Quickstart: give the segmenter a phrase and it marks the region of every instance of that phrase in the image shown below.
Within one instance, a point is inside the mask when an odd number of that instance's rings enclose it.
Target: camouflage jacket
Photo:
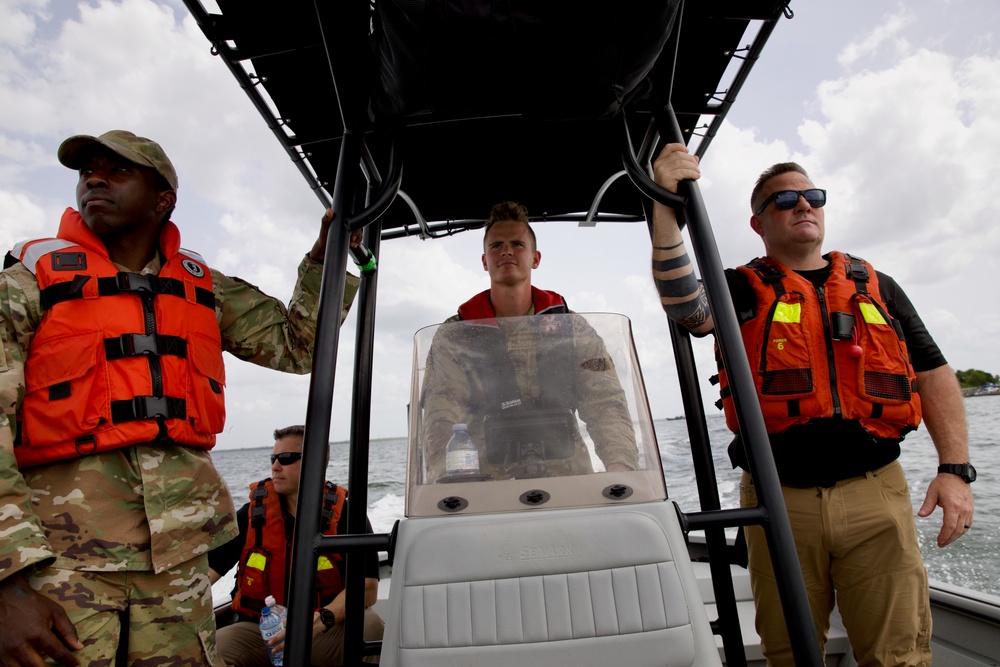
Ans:
[[[0,548],[0,580],[25,568],[53,565],[64,569],[113,571],[130,570],[162,572],[231,539],[237,533],[233,503],[224,482],[204,449],[174,445],[143,444],[20,471],[13,453],[17,414],[25,393],[24,362],[42,315],[37,280],[22,264],[16,264],[0,273]],[[248,283],[212,270],[213,288],[224,350],[243,360],[285,372],[306,373],[310,372],[323,265],[307,257],[301,262],[289,307]],[[360,281],[349,274],[341,317],[345,318]],[[144,269],[144,273],[158,273],[161,263],[159,256]]]
[[[449,324],[459,320],[455,315],[437,332],[428,355],[422,393],[423,444],[429,482],[444,474],[445,447],[455,423],[467,423],[473,440],[482,446],[485,441],[483,406],[489,404],[488,375],[499,371],[499,364],[473,340],[477,326]],[[572,355],[562,381],[575,395],[564,400],[584,423],[596,455],[605,467],[617,462],[638,469],[638,455],[634,431],[625,396],[603,341],[583,317],[570,314],[551,317],[572,317]],[[538,325],[530,318],[498,318],[497,320],[521,396],[527,402],[539,398],[544,382],[539,371],[540,334]],[[590,453],[579,430],[573,430],[574,452],[572,458],[547,461],[549,472],[554,475],[573,475],[594,472]],[[490,465],[480,456],[481,468],[497,480],[508,476],[500,466]]]

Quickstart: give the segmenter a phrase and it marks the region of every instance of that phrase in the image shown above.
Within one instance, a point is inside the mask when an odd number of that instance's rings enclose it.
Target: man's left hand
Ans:
[[[942,527],[937,538],[937,545],[941,547],[947,546],[965,534],[973,525],[974,503],[970,485],[958,476],[950,473],[939,473],[930,483],[923,503],[918,512],[919,517],[929,517],[937,505],[943,509]]]

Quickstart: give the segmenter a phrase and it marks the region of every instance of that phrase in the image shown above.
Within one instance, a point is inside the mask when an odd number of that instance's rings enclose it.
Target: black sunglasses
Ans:
[[[754,215],[759,215],[766,208],[769,203],[773,201],[777,209],[782,210],[786,210],[794,208],[797,204],[800,196],[804,197],[810,206],[814,208],[820,208],[824,206],[826,202],[826,190],[817,188],[799,191],[793,190],[783,190],[775,192],[768,196],[761,204],[756,211]]]
[[[287,466],[298,461],[302,458],[302,452],[282,452],[282,453],[270,455],[270,461],[272,465],[277,461],[283,466]]]

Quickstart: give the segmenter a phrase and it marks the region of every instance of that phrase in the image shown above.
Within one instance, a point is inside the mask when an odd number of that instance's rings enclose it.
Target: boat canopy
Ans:
[[[381,219],[383,238],[414,234],[426,236],[479,226],[492,203],[515,198],[537,218],[644,222],[643,198],[624,175],[622,160],[623,124],[638,141],[644,137],[653,118],[671,107],[685,139],[703,153],[733,102],[775,21],[786,11],[787,0],[704,2],[616,0],[588,4],[559,0],[538,3],[408,0],[322,3],[257,0],[217,0],[222,13],[207,15],[196,0],[188,2],[215,51],[226,61],[318,197],[327,204],[332,196],[344,132],[363,133],[369,171],[387,163],[394,147],[406,170],[399,196]]]

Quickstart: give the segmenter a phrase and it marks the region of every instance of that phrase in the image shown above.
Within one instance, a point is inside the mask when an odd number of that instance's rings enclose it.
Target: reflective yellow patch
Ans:
[[[864,321],[869,324],[882,325],[887,325],[887,323],[878,310],[873,304],[861,302],[859,306]]]
[[[253,568],[260,570],[264,570],[266,565],[267,560],[266,556],[260,553],[253,553],[248,557],[247,566]]]
[[[317,570],[320,571],[333,568],[333,564],[325,555],[321,555],[318,559],[317,564]]]
[[[800,323],[801,313],[801,304],[797,303],[787,303],[779,302],[776,306],[772,322],[796,323]]]

